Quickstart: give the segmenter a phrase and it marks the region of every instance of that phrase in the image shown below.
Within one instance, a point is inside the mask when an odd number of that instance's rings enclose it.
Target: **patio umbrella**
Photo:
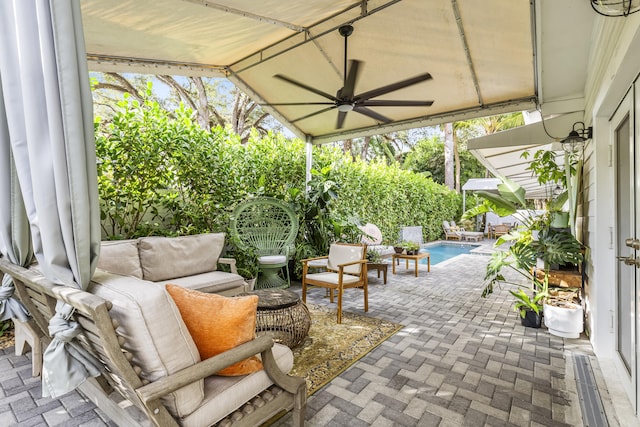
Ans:
[[[0,75],[3,109],[8,132],[2,135],[1,144],[10,146],[30,227],[34,252],[43,274],[55,284],[85,289],[89,284],[97,262],[100,236],[91,95],[89,86],[79,2],[72,0],[14,0],[0,2]],[[59,305],[48,329],[53,338],[44,355],[43,376],[43,396],[57,397],[75,388],[87,378],[99,374],[98,363],[72,339],[79,333],[79,326],[70,320],[72,312],[68,305]],[[4,193],[1,203],[10,204],[9,194]],[[6,173],[0,179],[6,179]]]

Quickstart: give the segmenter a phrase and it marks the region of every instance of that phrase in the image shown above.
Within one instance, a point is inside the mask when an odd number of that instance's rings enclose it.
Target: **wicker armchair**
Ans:
[[[231,218],[230,231],[231,236],[239,250],[248,251],[254,251],[258,258],[259,273],[256,288],[290,287],[290,279],[288,261],[293,251],[295,239],[298,231],[298,219],[296,214],[287,204],[280,200],[268,197],[260,197],[244,201],[236,207]],[[279,273],[284,268],[286,272],[286,278],[280,277]]]

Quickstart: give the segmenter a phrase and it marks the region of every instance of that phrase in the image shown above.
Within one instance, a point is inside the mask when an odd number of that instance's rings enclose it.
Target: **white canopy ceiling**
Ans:
[[[299,121],[295,120],[324,107],[320,106],[291,106],[269,107],[269,111],[299,137],[318,143],[533,108],[536,100],[536,64],[534,60],[535,9],[528,0],[372,0],[368,1],[334,0],[283,1],[277,0],[81,0],[86,43],[90,69],[98,71],[138,72],[160,74],[225,76],[258,101],[268,103],[325,101],[318,95],[274,78],[274,74],[281,74],[332,95],[343,86],[344,40],[337,30],[343,24],[352,23],[355,32],[349,38],[349,59],[362,60],[361,74],[355,88],[356,94],[429,72],[433,79],[382,96],[376,99],[435,101],[431,107],[371,107],[393,121],[385,125],[353,111],[348,113],[343,129],[336,131],[337,109]]]
[[[364,62],[354,89],[357,94],[428,72],[434,78],[376,98],[384,100],[434,100],[431,107],[371,107],[392,121],[386,125],[351,110],[342,129],[336,130],[337,109],[302,120],[295,120],[326,106],[282,106],[265,108],[298,136],[310,142],[321,143],[516,111],[538,109],[545,118],[573,114],[547,122],[553,136],[566,136],[573,122],[583,120],[591,51],[599,23],[587,0],[305,0],[293,1],[267,0],[81,0],[89,67],[93,70],[226,77],[260,103],[305,102],[326,101],[321,96],[272,77],[277,73],[333,96],[343,85],[344,41],[337,28],[351,23],[355,30],[349,38],[349,58]],[[470,143],[473,152],[495,175],[512,177],[527,189],[529,197],[546,197],[548,189],[541,189],[526,168],[527,163],[520,156],[523,150],[549,148],[552,141],[538,124],[497,136],[492,135]]]

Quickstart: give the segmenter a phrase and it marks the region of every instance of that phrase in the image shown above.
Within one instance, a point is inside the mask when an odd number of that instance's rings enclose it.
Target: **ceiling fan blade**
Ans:
[[[274,77],[291,84],[299,87],[333,101],[338,101],[338,99],[334,96],[304,84],[280,74],[276,74]]]
[[[311,117],[321,114],[335,108],[337,108],[334,104],[333,106],[314,112],[309,114],[290,121],[290,123],[294,123]]]
[[[413,101],[409,100],[405,101],[399,100],[366,100],[361,102],[357,102],[357,105],[370,107],[373,106],[431,106],[434,101]]]
[[[366,100],[392,92],[433,78],[429,73],[425,73],[420,75],[401,81],[369,91],[363,93],[356,96],[359,100]]]
[[[313,105],[335,105],[335,103],[333,102],[290,102],[288,103],[272,103],[258,104],[261,106],[294,106]]]
[[[337,120],[336,129],[340,129],[343,127],[345,119],[346,119],[347,112],[343,112],[339,111]]]
[[[348,62],[350,63],[349,71],[344,83],[344,86],[341,91],[341,97],[349,100],[353,98],[355,90],[355,86],[359,72],[359,68],[361,61],[356,60],[352,60]]]
[[[390,123],[392,120],[368,108],[361,106],[355,106],[352,110],[367,116],[377,121],[386,123]]]

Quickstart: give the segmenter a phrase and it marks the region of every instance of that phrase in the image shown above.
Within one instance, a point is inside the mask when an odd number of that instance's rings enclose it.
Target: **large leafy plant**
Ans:
[[[579,265],[583,259],[581,244],[566,230],[545,229],[535,241],[530,234],[514,232],[509,234],[506,240],[513,240],[508,250],[494,252],[486,268],[485,285],[482,294],[483,298],[493,293],[495,285],[508,285],[518,288],[509,292],[517,299],[514,307],[524,318],[525,310],[529,309],[538,312],[548,294],[548,279],[551,266],[556,265]],[[537,273],[539,259],[542,263],[542,276]],[[504,275],[505,268],[517,274],[514,275]],[[531,298],[525,290],[533,292]]]
[[[549,227],[549,220],[547,216],[539,216],[530,211],[517,213],[519,208],[524,209],[526,206],[524,189],[516,183],[505,178],[502,183],[498,187],[498,194],[486,192],[479,192],[484,199],[483,203],[467,211],[463,217],[468,218],[488,212],[494,212],[500,216],[517,215],[523,225],[499,238],[495,245],[499,247],[506,242],[511,243],[507,250],[494,252],[486,268],[485,283],[482,296],[486,297],[492,293],[496,285],[509,285],[518,288],[509,292],[517,299],[513,307],[524,317],[527,308],[538,313],[543,301],[548,295],[548,272],[552,265],[579,265],[583,258],[581,245],[570,232],[563,230],[556,230]],[[538,260],[542,261],[544,273],[540,278],[536,273]],[[514,272],[516,276],[503,274],[506,269]],[[540,231],[535,237],[533,230]]]

